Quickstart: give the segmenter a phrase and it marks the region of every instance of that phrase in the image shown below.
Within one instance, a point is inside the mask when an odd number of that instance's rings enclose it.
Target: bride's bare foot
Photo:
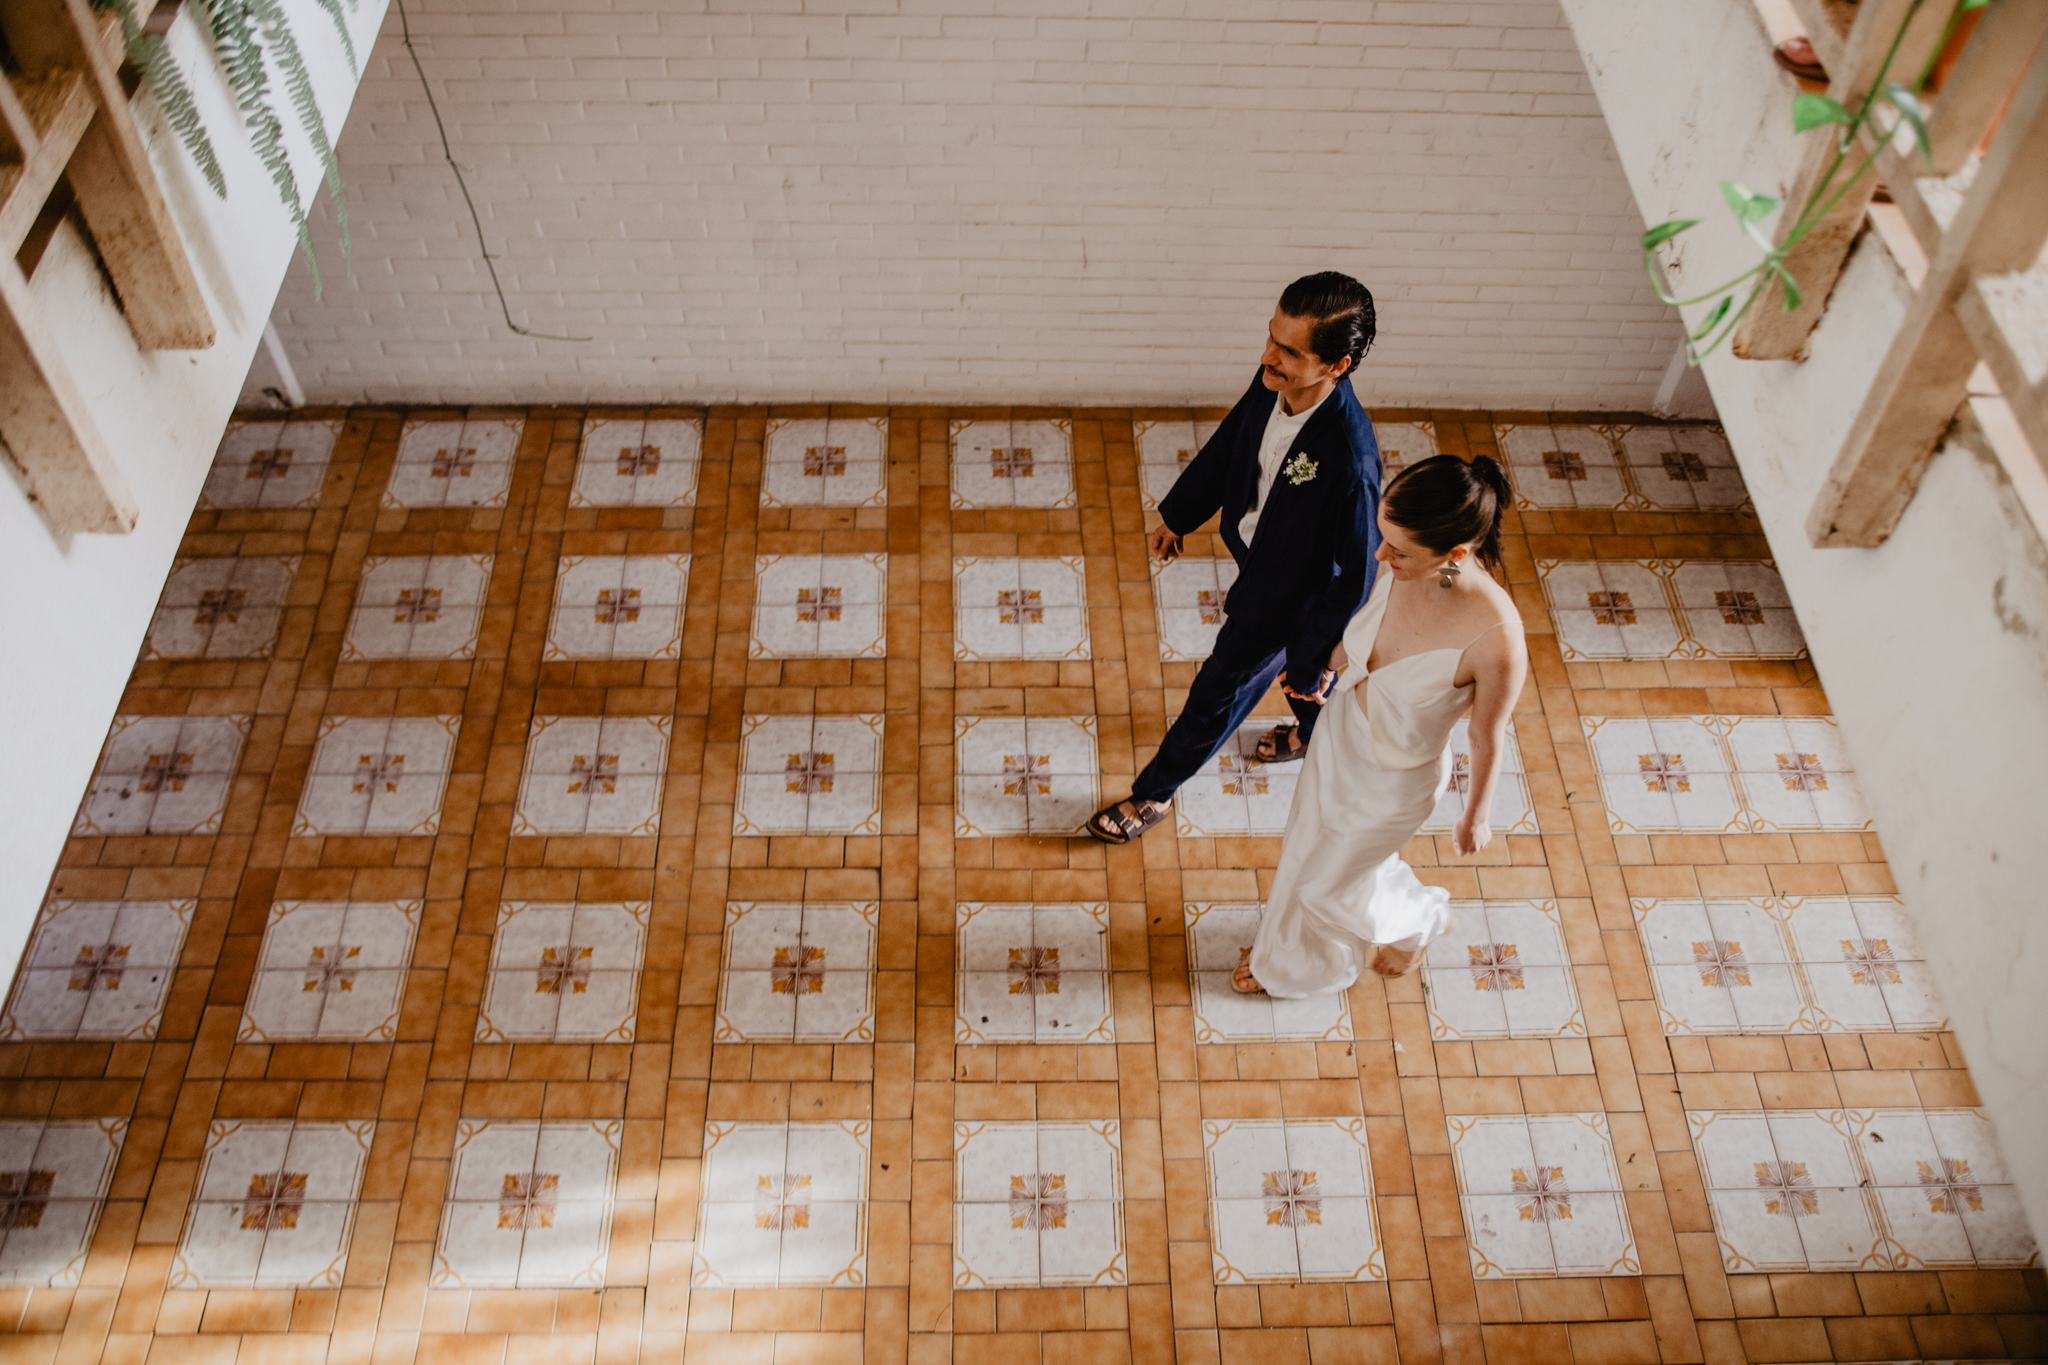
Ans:
[[[1233,989],[1239,993],[1250,994],[1262,993],[1263,989],[1253,976],[1248,962],[1241,961],[1234,969],[1232,980]]]
[[[1374,971],[1384,977],[1400,977],[1413,968],[1419,955],[1416,950],[1404,949],[1388,944],[1383,944],[1378,947],[1371,964]]]

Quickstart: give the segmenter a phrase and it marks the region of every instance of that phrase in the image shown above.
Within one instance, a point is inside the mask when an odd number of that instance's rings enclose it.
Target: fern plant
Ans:
[[[273,102],[270,69],[275,64],[288,98],[319,159],[341,231],[344,256],[350,251],[346,206],[338,165],[295,34],[279,0],[191,0],[195,16],[226,77],[256,151],[292,219],[309,266],[317,299],[322,287],[307,216],[284,144],[284,125]],[[162,37],[145,29],[136,17],[134,0],[93,0],[94,9],[117,13],[127,54],[215,194],[225,200],[228,187],[214,148],[187,83]],[[315,0],[333,22],[353,74],[358,62],[341,0]]]

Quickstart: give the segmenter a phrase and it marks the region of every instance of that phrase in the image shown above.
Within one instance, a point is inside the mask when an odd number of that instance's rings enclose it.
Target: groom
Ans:
[[[1086,832],[1105,843],[1127,843],[1164,819],[1173,793],[1233,735],[1278,676],[1298,724],[1279,726],[1260,739],[1255,753],[1265,763],[1300,759],[1335,674],[1327,666],[1332,650],[1373,584],[1381,463],[1370,420],[1353,394],[1349,377],[1375,336],[1374,303],[1365,287],[1347,275],[1325,272],[1298,279],[1285,290],[1273,315],[1258,377],[1163,499],[1150,550],[1164,562],[1178,557],[1183,537],[1221,511],[1222,536],[1240,570],[1225,602],[1226,622],[1155,756],[1134,781],[1131,796],[1092,815]]]

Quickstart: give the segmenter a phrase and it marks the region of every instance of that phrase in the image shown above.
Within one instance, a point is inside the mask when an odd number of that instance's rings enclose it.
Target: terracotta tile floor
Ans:
[[[1428,833],[1406,851],[1425,879],[1451,888],[1475,943],[1392,985],[1370,977],[1316,1016],[1198,1019],[1185,906],[1226,934],[1270,884],[1277,836],[1151,837],[1125,850],[1035,833],[961,838],[957,802],[1038,832],[1095,803],[1123,792],[1198,666],[1160,660],[1138,439],[1220,413],[893,409],[878,473],[875,410],[793,410],[763,505],[765,411],[417,413],[395,486],[405,413],[369,409],[233,435],[183,553],[289,567],[281,614],[266,575],[197,574],[135,672],[122,715],[222,720],[130,730],[55,877],[37,977],[8,1016],[0,1181],[0,1358],[12,1360],[849,1361],[1795,1361],[2048,1354],[2048,1288],[2003,1192],[1968,1074],[1905,950],[1860,965],[1883,992],[1822,989],[1827,942],[1884,921],[1893,880],[1852,796],[1800,823],[1751,792],[1736,822],[1679,813],[1670,833],[1614,832],[1581,718],[1819,716],[1828,708],[1810,665],[1794,657],[1564,663],[1537,571],[1540,561],[1767,560],[1724,462],[1674,454],[1661,430],[1607,445],[1583,415],[1380,412],[1455,453],[1494,451],[1506,425],[1525,490],[1555,469],[1564,494],[1517,514],[1507,551],[1535,662],[1516,720],[1532,827],[1465,861]],[[961,650],[952,598],[956,559],[1079,562],[1086,619],[1055,619],[1066,581],[1022,572]],[[1698,739],[1664,754],[1647,790],[1727,787]],[[1749,981],[1779,981],[1777,1023],[1741,1017]],[[865,595],[803,555],[872,566]],[[812,505],[843,472],[870,506]],[[991,472],[949,470],[952,432]],[[579,432],[602,417],[601,447],[579,472]],[[968,761],[979,734],[1026,752]],[[1870,1145],[1880,1124],[1918,1176]],[[354,610],[374,558],[378,609]],[[1021,638],[1021,661],[969,657]]]

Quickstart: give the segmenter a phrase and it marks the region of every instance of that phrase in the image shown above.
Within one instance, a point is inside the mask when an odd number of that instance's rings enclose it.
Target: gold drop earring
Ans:
[[[1449,589],[1454,586],[1454,581],[1462,572],[1456,560],[1452,558],[1447,560],[1440,570],[1441,576],[1439,582],[1440,588]]]

